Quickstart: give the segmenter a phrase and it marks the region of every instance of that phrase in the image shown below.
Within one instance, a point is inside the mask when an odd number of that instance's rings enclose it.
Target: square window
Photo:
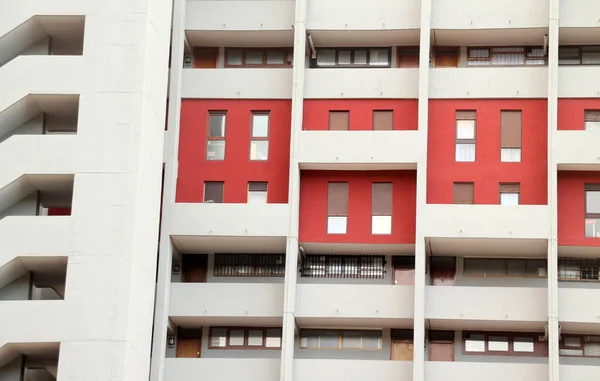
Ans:
[[[256,203],[257,204],[267,204],[267,192],[268,184],[265,182],[250,182],[248,186],[248,193],[247,202],[250,204]]]
[[[534,351],[534,339],[531,337],[514,337],[513,346],[513,351],[516,352],[524,352],[533,353]]]
[[[489,336],[488,343],[488,351],[503,352],[508,352],[509,348],[508,337],[504,336]]]
[[[317,65],[322,66],[331,66],[335,65],[335,63],[336,51],[332,49],[323,49],[318,51],[317,56]]]
[[[351,63],[351,51],[349,50],[343,50],[338,52],[338,64],[341,65],[350,65]]]
[[[268,137],[269,127],[269,114],[252,114],[252,138],[264,138]]]
[[[322,330],[324,331],[320,331],[320,343],[319,348],[322,349],[338,349],[338,331],[330,330]]]
[[[355,50],[354,53],[354,60],[353,64],[356,65],[367,65],[367,59],[368,53],[367,55],[367,50]]]
[[[204,202],[219,203],[223,203],[223,196],[224,182],[204,182]]]
[[[213,347],[226,347],[226,329],[224,328],[212,328],[211,331],[211,342],[210,346]]]
[[[465,342],[465,351],[470,352],[485,352],[485,334],[467,334]]]
[[[381,347],[381,331],[374,331],[370,330],[368,331],[362,331],[362,349],[380,349]]]
[[[266,347],[271,348],[277,348],[281,347],[281,338],[282,334],[281,329],[267,329],[266,332]]]
[[[210,140],[207,142],[207,146],[206,159],[209,160],[224,160],[226,142],[223,140]]]
[[[392,216],[372,216],[372,234],[392,234]]]
[[[500,196],[500,204],[504,206],[512,206],[519,205],[519,193],[501,193]]]
[[[369,65],[376,66],[385,66],[389,65],[389,57],[388,50],[386,49],[370,49],[369,60]]]
[[[228,49],[227,52],[227,65],[236,66],[242,65],[242,54],[243,54],[241,49]]]
[[[327,234],[346,234],[347,222],[347,216],[327,216]]]
[[[476,148],[475,144],[456,144],[456,148],[455,161],[458,162],[475,162],[475,158]]]
[[[361,344],[361,331],[351,330],[353,331],[342,331],[342,349],[361,349],[362,345]]]
[[[247,51],[246,52],[246,65],[259,65],[263,64],[263,51],[257,50],[249,50]]]
[[[244,346],[244,337],[245,331],[242,329],[230,329],[229,332],[229,346]]]
[[[284,63],[284,52],[279,50],[275,51],[271,50],[267,52],[267,64],[270,65],[283,65]]]
[[[252,329],[248,331],[248,346],[256,346],[260,347],[263,346],[263,330],[256,330]]]
[[[269,141],[265,140],[251,140],[250,155],[250,160],[268,160]]]

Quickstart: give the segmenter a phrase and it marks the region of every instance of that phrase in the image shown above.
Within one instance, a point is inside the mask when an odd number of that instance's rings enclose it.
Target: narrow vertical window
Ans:
[[[204,202],[211,203],[223,203],[223,196],[224,182],[204,182]]]
[[[393,130],[393,111],[374,110],[373,113],[373,130]]]
[[[520,205],[520,183],[502,183],[499,185],[500,197],[500,205]]]
[[[392,183],[372,183],[372,234],[392,234]]]
[[[600,184],[585,184],[585,237],[600,237]]]
[[[454,183],[454,204],[474,204],[474,183]]]
[[[224,160],[225,156],[225,146],[226,116],[226,112],[209,112],[209,119],[206,159],[209,160]]]
[[[585,110],[584,129],[587,131],[600,131],[600,110]]]
[[[329,111],[329,130],[349,130],[349,111]]]
[[[476,111],[456,111],[456,142],[455,161],[460,162],[474,162],[476,155]]]
[[[268,182],[248,182],[248,192],[247,203],[267,204],[267,194]]]
[[[501,111],[501,162],[521,162],[521,141],[522,119],[522,111]]]
[[[252,114],[252,136],[250,150],[250,160],[268,160],[269,144],[269,123],[270,115],[266,112],[256,112]]]
[[[348,183],[344,182],[330,182],[328,185],[328,197],[327,232],[329,234],[346,234],[347,228],[348,206],[348,196],[349,190]]]

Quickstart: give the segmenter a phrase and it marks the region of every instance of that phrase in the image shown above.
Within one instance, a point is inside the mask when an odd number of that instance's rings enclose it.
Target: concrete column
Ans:
[[[292,100],[290,151],[290,171],[288,199],[290,214],[290,230],[287,238],[286,253],[286,273],[284,287],[284,304],[282,328],[282,343],[280,373],[280,381],[293,381],[294,350],[294,340],[296,329],[295,313],[296,301],[296,291],[298,252],[299,218],[300,172],[298,161],[299,135],[302,130],[303,120],[303,102],[306,56],[306,32],[307,0],[296,0],[295,8]]]
[[[558,66],[559,24],[559,0],[550,0],[549,6],[548,77],[548,166],[548,204],[550,211],[548,253],[548,333],[549,359],[549,381],[559,381],[559,326],[558,303],[558,258],[557,221],[558,217],[557,208],[557,165],[553,153],[553,137],[557,130]]]
[[[179,140],[182,78],[185,42],[185,28],[186,0],[173,0],[172,45],[167,129],[165,137],[165,156],[162,210],[162,216],[159,249],[159,263],[157,285],[155,301],[155,312],[150,381],[162,381],[164,377],[165,358],[167,345],[167,333],[169,322],[169,299],[171,279],[173,252],[173,246],[170,238],[171,212],[172,206],[175,202],[177,174],[178,170],[178,150]]]
[[[424,220],[422,212],[426,204],[427,178],[427,151],[429,84],[430,38],[431,0],[421,0],[420,58],[419,63],[418,118],[419,144],[419,156],[417,164],[416,232],[415,253],[414,324],[413,381],[424,381],[425,359],[425,321],[426,245],[424,233],[424,225],[429,222]]]

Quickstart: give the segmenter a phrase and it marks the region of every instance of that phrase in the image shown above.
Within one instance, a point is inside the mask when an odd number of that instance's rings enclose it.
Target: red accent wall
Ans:
[[[526,100],[514,100],[430,100],[429,107],[427,186],[427,204],[453,204],[453,182],[474,182],[474,204],[499,204],[499,182],[520,182],[520,204],[547,205],[547,101],[530,99]],[[522,110],[522,161],[518,163],[500,163],[500,110]],[[455,162],[455,114],[457,110],[477,110],[476,131],[476,162]]]
[[[301,242],[352,243],[395,244],[415,244],[416,208],[416,171],[301,171],[299,236]],[[393,182],[393,192],[392,235],[371,235],[371,210],[372,182]],[[328,182],[349,182],[349,196],[347,234],[343,235],[338,234],[332,235],[327,235],[327,206]]]
[[[562,246],[600,246],[600,239],[596,238],[586,238],[584,222],[585,216],[585,184],[600,184],[600,172],[574,171],[558,171],[558,244]]]
[[[338,110],[343,111],[347,110],[350,112],[349,123],[349,130],[373,130],[373,110],[393,110],[394,114],[394,119],[393,130],[418,130],[418,101],[410,99],[393,100],[387,99],[330,99],[328,100],[304,100],[303,130],[328,130],[329,118],[329,111],[334,111]]]
[[[71,208],[48,208],[48,216],[70,216],[71,214]]]
[[[252,181],[268,181],[268,203],[288,203],[289,165],[289,151],[291,124],[291,101],[287,100],[182,100],[180,130],[178,179],[177,184],[176,202],[203,202],[204,181],[224,181],[224,203],[247,203],[247,182]],[[206,160],[206,148],[208,111],[227,111],[225,160],[219,161]],[[249,161],[251,129],[251,111],[270,111],[269,156],[268,161]]]
[[[593,99],[566,98],[562,99],[558,99],[558,130],[584,130],[584,118],[585,110],[600,110],[600,99],[597,98]]]

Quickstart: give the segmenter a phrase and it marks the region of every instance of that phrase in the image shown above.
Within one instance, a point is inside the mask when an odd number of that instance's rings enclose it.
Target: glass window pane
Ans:
[[[235,329],[231,329],[230,331],[229,329],[229,345],[232,346],[243,346],[244,344],[244,330]]]
[[[596,342],[586,342],[584,345],[584,355],[587,356],[591,356],[596,357],[600,356],[600,343]]]
[[[338,331],[324,330],[320,332],[320,346],[319,344],[320,349],[338,349]]]
[[[342,334],[342,349],[361,349],[361,331],[343,331]]]
[[[284,64],[284,52],[282,51],[268,51],[267,54],[267,64],[272,65],[280,65]]]
[[[526,261],[527,263],[527,276],[530,277],[546,277],[547,275],[546,269],[547,265],[547,264],[546,260],[540,259],[542,260],[533,260],[531,259]]]
[[[365,50],[355,50],[354,53],[354,62],[352,62],[356,65],[366,65],[367,63],[367,51]]]
[[[481,259],[466,258],[464,261],[464,276],[474,276],[481,277],[485,276],[485,260]]]
[[[271,348],[276,348],[281,347],[281,330],[279,329],[267,329],[266,332],[266,347]]]
[[[586,191],[586,212],[589,213],[600,213],[600,191]]]
[[[585,220],[585,236],[588,237],[600,237],[600,219],[591,219],[589,218]]]
[[[263,330],[249,330],[248,333],[248,346],[262,346],[263,344]]]
[[[251,50],[247,51],[246,52],[246,62],[244,62],[248,65],[261,65],[263,62],[263,51]]]
[[[269,141],[265,140],[251,141],[250,154],[250,160],[268,160],[268,155]]]
[[[600,64],[600,52],[589,52],[583,51],[582,54],[582,64]]]
[[[511,259],[507,260],[507,274],[508,276],[517,277],[525,277],[527,274],[526,264],[526,260],[514,259],[515,260]]]
[[[456,120],[457,130],[457,139],[475,139],[475,120]]]
[[[207,147],[206,160],[224,160],[225,148],[225,140],[209,140],[207,143]]]
[[[319,50],[317,56],[317,64],[320,66],[326,66],[335,65],[335,50],[331,49],[322,49],[324,50]]]
[[[253,114],[252,119],[252,137],[268,137],[269,118],[269,114]]]
[[[491,351],[495,351],[508,352],[509,348],[508,339],[508,337],[502,336],[490,336],[488,342],[488,350]]]
[[[485,334],[467,334],[465,342],[465,351],[470,352],[485,352]]]
[[[372,216],[372,234],[392,234],[392,216]]]
[[[519,148],[501,148],[501,162],[521,162],[521,149]]]
[[[528,352],[530,353],[534,352],[534,339],[531,337],[515,337],[513,343],[513,348],[514,352]]]
[[[593,131],[597,132],[600,131],[600,122],[596,122],[586,121],[584,124],[584,129],[587,131]]]
[[[225,347],[226,345],[226,329],[224,328],[215,328],[211,329],[211,346],[214,347]]]
[[[209,134],[210,137],[225,137],[225,127],[226,115],[218,115],[214,114],[209,117],[210,121]]]
[[[563,338],[563,345],[566,347],[577,347],[577,348],[581,346],[581,337],[567,336]]]
[[[343,50],[345,51],[339,51],[338,54],[338,64],[341,65],[350,65],[351,63],[351,51],[347,50]]]
[[[242,65],[242,50],[238,49],[231,49],[227,50],[227,65]]]
[[[388,50],[386,49],[370,49],[369,62],[370,65],[381,66],[387,66],[389,63],[389,59]]]
[[[327,223],[327,234],[346,234],[347,216],[328,216]]]
[[[475,144],[456,144],[456,151],[455,160],[458,162],[474,162],[475,160]]]
[[[248,194],[248,203],[251,204],[266,204],[267,202],[267,191],[249,191]]]
[[[519,205],[519,193],[501,193],[500,196],[500,204],[506,206],[512,206]]]
[[[382,331],[369,330],[367,331],[362,331],[362,349],[381,349],[381,337]]]
[[[505,260],[501,259],[486,259],[485,264],[486,276],[490,277],[504,277],[506,273],[506,264]]]
[[[319,332],[315,330],[302,330],[301,333],[301,339],[300,343],[302,348],[318,349],[319,347]]]

